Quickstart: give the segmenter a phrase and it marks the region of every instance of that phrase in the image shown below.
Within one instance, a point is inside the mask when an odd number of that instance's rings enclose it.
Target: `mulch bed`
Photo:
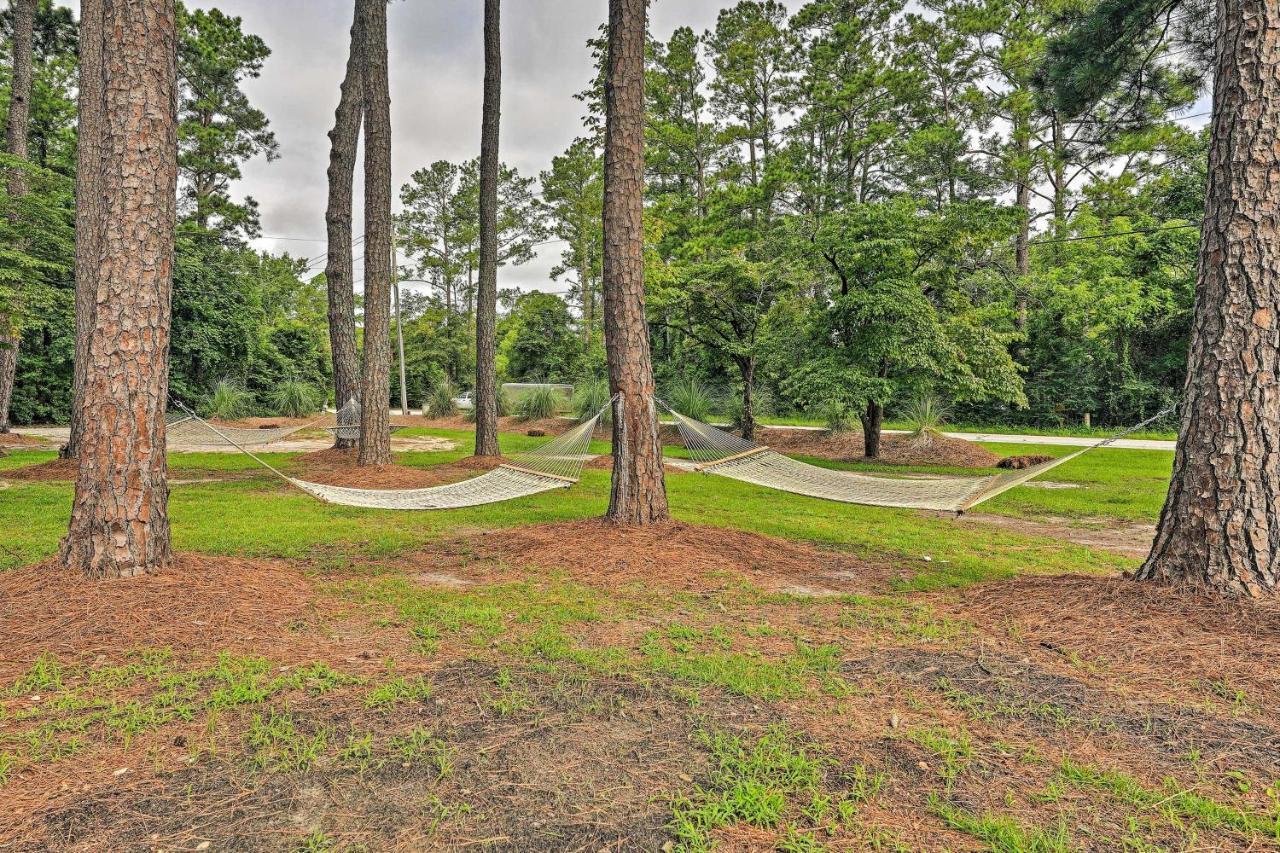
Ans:
[[[90,580],[62,568],[55,559],[0,574],[0,634],[6,641],[0,660],[0,682],[9,682],[45,653],[69,660],[104,655],[112,659],[138,646],[169,647],[175,650],[238,649],[255,652],[269,647],[288,631],[289,623],[309,616],[313,590],[301,571],[282,562],[182,554],[162,573],[127,579]]]
[[[78,471],[78,461],[74,459],[57,458],[41,463],[7,470],[3,472],[3,478],[11,480],[43,482],[72,481],[76,479]]]
[[[0,433],[0,447],[20,447],[41,446],[47,443],[44,439],[34,436],[30,436],[14,432]]]
[[[1002,459],[997,463],[996,467],[1003,469],[1014,470],[1022,470],[1051,461],[1056,457],[1041,455],[1023,455],[1021,456],[1013,456]]]
[[[861,431],[833,434],[817,430],[770,429],[757,430],[756,440],[782,453],[804,455],[839,461],[873,461],[886,464],[915,465],[934,465],[960,467],[994,467],[1001,458],[976,443],[938,435],[924,443],[906,435],[883,435],[881,439],[881,456],[874,460],[868,460],[864,455],[864,443]]]
[[[1175,681],[1194,686],[1202,699],[1214,684],[1244,691],[1250,702],[1273,708],[1280,704],[1280,671],[1274,663],[1280,659],[1280,605],[1208,596],[1159,584],[1121,578],[1070,575],[1062,576],[1030,576],[972,587],[959,596],[953,611],[995,635],[1008,635],[1014,627],[1023,644],[1050,658],[1093,662],[1112,679],[1122,674],[1129,687],[1154,694],[1176,688]]]
[[[356,449],[340,450],[331,448],[298,456],[294,461],[294,474],[300,479],[327,485],[358,488],[387,489],[423,488],[457,482],[494,468],[508,461],[500,457],[471,456],[451,463],[422,468],[394,464],[375,466],[358,466]]]
[[[813,591],[818,594],[883,588],[889,581],[910,574],[900,567],[866,561],[848,553],[743,531],[673,522],[643,527],[616,525],[600,518],[523,527],[492,532],[481,538],[471,536],[407,558],[412,562],[457,571],[478,582],[501,580],[506,567],[536,567],[563,572],[576,581],[606,589],[638,583],[671,589],[704,591],[722,589],[728,584],[743,580],[769,590]]]

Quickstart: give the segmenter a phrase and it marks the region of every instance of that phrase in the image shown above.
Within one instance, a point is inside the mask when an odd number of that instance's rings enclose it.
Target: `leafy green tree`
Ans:
[[[742,406],[741,426],[744,438],[753,438],[755,426],[753,396],[756,386],[756,371],[761,352],[761,336],[763,324],[775,301],[792,289],[792,282],[786,277],[782,266],[753,261],[731,254],[680,268],[668,285],[655,290],[651,303],[654,313],[662,317],[659,324],[677,329],[706,349],[730,362],[738,373]]]
[[[230,183],[240,177],[243,162],[260,155],[270,161],[278,157],[278,146],[266,115],[251,103],[242,87],[245,80],[258,78],[271,51],[259,36],[243,32],[241,19],[216,10],[190,10],[178,4],[180,100],[179,105],[179,138],[183,212],[202,230],[216,226],[222,231],[253,236],[259,233],[257,204],[250,196],[235,202],[230,196]]]
[[[565,247],[551,273],[553,280],[576,275],[576,280],[570,279],[569,297],[577,301],[581,315],[581,333],[585,347],[590,347],[599,322],[598,299],[600,290],[603,192],[603,163],[599,152],[588,139],[581,138],[574,141],[563,154],[553,158],[550,170],[541,173],[540,181],[549,234],[562,241]]]
[[[988,204],[950,206],[944,216],[923,217],[917,201],[904,197],[891,202],[855,206],[827,217],[810,241],[833,272],[831,291],[808,310],[806,351],[790,353],[799,366],[783,384],[795,401],[811,409],[836,403],[860,411],[867,457],[878,457],[885,406],[937,390],[958,402],[994,399],[1025,406],[1021,379],[1007,348],[1010,336],[1000,332],[999,316],[973,307],[963,286],[962,275],[985,262],[984,253],[999,232],[1007,233],[1008,218]]]
[[[558,295],[534,291],[518,297],[512,312],[499,323],[499,363],[504,374],[512,379],[554,382],[570,382],[579,377],[582,365],[583,344],[574,332],[572,316],[566,303]]]

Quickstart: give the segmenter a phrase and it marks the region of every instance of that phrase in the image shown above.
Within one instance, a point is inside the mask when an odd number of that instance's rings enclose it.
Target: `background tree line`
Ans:
[[[686,28],[648,39],[646,89],[646,273],[655,368],[660,388],[694,380],[730,399],[739,418],[801,410],[874,428],[895,408],[928,393],[943,397],[966,419],[1044,424],[1078,421],[1087,411],[1100,423],[1128,423],[1161,408],[1176,394],[1185,362],[1207,139],[1173,120],[1191,109],[1202,81],[1204,52],[1187,10],[1152,39],[1143,62],[1070,114],[1045,90],[1045,57],[1081,9],[1058,0],[933,2],[918,14],[896,1],[820,0],[790,13],[779,3],[749,1],[726,8],[705,34]],[[250,103],[239,84],[261,72],[269,46],[218,11],[179,11],[180,219],[174,295],[172,388],[186,399],[205,399],[220,379],[240,382],[265,409],[272,389],[291,379],[327,389],[331,363],[320,262],[255,253],[245,240],[260,233],[255,202],[229,192],[247,158],[277,156],[267,117]],[[43,0],[37,6],[27,195],[2,201],[23,215],[1,217],[0,306],[21,340],[11,412],[15,423],[65,419],[70,400],[73,350],[71,261],[75,146],[76,23],[68,11]],[[501,293],[498,368],[505,379],[579,380],[602,375],[601,244],[604,37],[591,42],[600,68],[583,93],[584,132],[535,179],[504,165],[499,176],[499,264],[523,264],[544,244],[560,250],[553,273],[564,295]],[[410,400],[416,404],[444,379],[464,388],[474,383],[478,164],[441,162],[418,169],[401,189],[396,235],[405,284],[403,301]]]

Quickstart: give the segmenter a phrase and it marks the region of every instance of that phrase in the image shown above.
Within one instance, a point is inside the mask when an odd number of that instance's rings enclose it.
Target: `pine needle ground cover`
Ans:
[[[1011,490],[971,519],[826,503],[672,469],[666,477],[677,521],[656,530],[619,530],[596,521],[607,501],[608,470],[588,469],[577,488],[502,504],[440,513],[367,512],[317,504],[235,454],[173,454],[171,508],[179,561],[161,576],[85,586],[48,562],[65,527],[71,483],[13,476],[53,455],[22,449],[0,459],[0,638],[0,844],[68,850],[136,845],[174,849],[362,850],[482,847],[511,850],[1089,850],[1267,849],[1280,846],[1279,611],[1255,605],[1211,602],[1123,580],[1138,558],[1095,537],[1098,530],[1149,526],[1162,498],[1170,454],[1112,450],[1087,455],[1052,472],[1056,488]],[[454,451],[397,454],[399,467],[451,474],[471,453],[464,430],[431,430],[456,444]],[[295,471],[309,464],[302,454],[270,454],[271,463]],[[537,442],[528,435],[503,434],[504,454]],[[992,445],[999,455],[1063,450]]]

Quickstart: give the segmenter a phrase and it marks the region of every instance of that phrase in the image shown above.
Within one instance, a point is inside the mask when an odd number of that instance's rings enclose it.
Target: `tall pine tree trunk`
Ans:
[[[622,523],[644,525],[667,519],[668,510],[654,397],[654,383],[646,318],[643,268],[644,114],[644,50],[647,0],[610,0],[606,88],[605,176],[603,217],[604,323],[611,391],[617,395],[613,425],[613,465],[611,499],[606,518]]]
[[[176,206],[177,157],[175,8],[173,0],[105,0],[103,57],[105,113],[102,129],[100,246],[93,328],[89,338],[87,374],[80,415],[84,424],[70,525],[62,546],[64,564],[93,577],[124,577],[160,569],[170,561],[165,419]]]
[[[1280,10],[1271,0],[1222,0],[1219,4],[1216,76],[1208,177],[1191,344],[1173,478],[1150,555],[1137,576],[1248,596],[1274,595],[1280,585],[1280,299],[1280,142],[1276,133],[1280,117]]]
[[[358,459],[359,465],[378,465],[391,463],[389,423],[390,379],[391,200],[391,135],[386,0],[357,0],[363,39],[362,56],[363,64],[362,85],[364,108],[365,247],[364,290],[365,297],[360,436]]]
[[[75,202],[75,339],[72,405],[69,440],[60,452],[64,458],[78,458],[85,424],[84,398],[89,352],[89,339],[93,329],[100,244],[99,223],[103,215],[103,201],[101,191],[101,139],[104,116],[103,25],[103,0],[81,0],[80,11],[77,152]]]
[[[473,404],[476,408],[475,454],[479,456],[499,456],[496,374],[496,320],[498,248],[497,243],[497,224],[501,74],[500,0],[484,0],[484,74],[481,141],[479,173],[479,274],[476,304],[476,378]]]
[[[36,0],[13,0],[12,70],[7,131],[7,152],[14,157],[26,161],[28,152],[28,129],[32,81],[33,35]],[[21,338],[20,325],[16,316],[12,314],[6,318],[0,316],[0,434],[10,431],[10,407],[16,374],[16,366]],[[28,192],[27,176],[23,170],[16,168],[9,171],[8,184],[10,203],[14,204]],[[17,216],[16,208],[11,215]]]
[[[340,411],[351,399],[359,397],[360,378],[356,339],[354,285],[352,251],[353,183],[363,108],[363,87],[361,45],[363,40],[357,3],[357,13],[351,29],[350,50],[333,128],[329,134],[331,146],[328,170],[328,200],[325,214],[328,250],[325,270],[328,298],[328,320],[333,366],[335,405]],[[341,449],[355,447],[355,438],[335,432],[335,447]]]

